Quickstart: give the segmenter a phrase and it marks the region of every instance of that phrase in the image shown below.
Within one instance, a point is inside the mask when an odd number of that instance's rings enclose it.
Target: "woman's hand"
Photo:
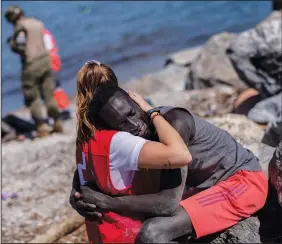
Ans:
[[[146,112],[151,109],[152,109],[152,106],[147,103],[139,94],[129,91],[128,93],[129,95],[132,99],[133,100],[139,105],[144,112]]]

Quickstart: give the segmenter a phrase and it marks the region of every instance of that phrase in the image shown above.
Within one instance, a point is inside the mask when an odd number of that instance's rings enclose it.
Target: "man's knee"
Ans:
[[[136,243],[155,243],[158,241],[160,234],[161,234],[159,230],[157,229],[155,224],[151,222],[147,223],[145,223],[142,227],[136,239]]]
[[[42,93],[44,97],[47,96],[51,96],[49,95],[53,94],[54,88],[55,90],[55,85],[53,77],[51,71],[47,71],[47,73],[46,71],[42,77],[41,76],[42,88]]]
[[[33,105],[32,104],[38,99],[38,93],[35,87],[27,87],[29,88],[25,87],[27,88],[23,88],[23,93],[25,106],[29,107]]]
[[[55,119],[58,119],[60,116],[57,104],[54,98],[53,91],[54,93],[54,82],[52,76],[50,72],[47,72],[43,78],[42,89],[43,98],[45,105],[47,108],[47,112],[49,116]]]
[[[25,105],[28,107],[38,98],[39,92],[36,86],[35,85],[33,80],[23,80],[22,83],[22,89],[24,100]]]

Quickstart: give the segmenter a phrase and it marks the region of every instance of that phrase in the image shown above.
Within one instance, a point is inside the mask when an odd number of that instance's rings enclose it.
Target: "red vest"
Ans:
[[[57,104],[58,108],[63,110],[68,108],[70,104],[70,102],[69,98],[67,94],[63,88],[59,87],[60,88],[56,88],[53,93],[53,96]]]
[[[43,30],[43,35],[48,37],[51,41],[51,49],[49,50],[49,54],[51,61],[51,67],[54,72],[56,72],[60,71],[61,67],[61,62],[60,57],[58,53],[58,48],[55,40],[51,33],[46,29]]]
[[[91,139],[79,147],[78,145],[76,152],[77,165],[79,173],[84,177],[80,177],[81,181],[86,181],[90,183],[95,180],[94,175],[97,177],[95,183],[97,183],[102,192],[113,196],[122,195],[132,195],[132,185],[124,189],[120,190],[117,189],[113,186],[110,175],[110,145],[112,138],[117,131],[102,131],[96,131],[95,138]],[[134,220],[131,218],[125,217],[112,212],[109,212],[104,214],[103,220],[101,224],[86,220],[86,227],[88,236],[90,243],[134,243],[136,236],[141,228],[142,222],[139,220]]]

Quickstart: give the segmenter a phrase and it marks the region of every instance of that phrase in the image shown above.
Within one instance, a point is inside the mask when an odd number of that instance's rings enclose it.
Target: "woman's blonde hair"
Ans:
[[[108,66],[104,64],[100,63],[96,61],[88,61],[79,71],[77,75],[77,91],[76,98],[77,114],[76,112],[77,120],[77,141],[82,142],[86,141],[95,134],[96,128],[90,121],[87,114],[89,104],[95,93],[100,84],[105,84],[114,85],[118,86],[118,81],[115,74],[112,69]]]

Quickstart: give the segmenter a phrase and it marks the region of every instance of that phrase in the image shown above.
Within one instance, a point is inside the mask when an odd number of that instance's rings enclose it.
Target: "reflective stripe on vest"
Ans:
[[[83,157],[85,157],[86,169],[83,170],[83,174],[84,180],[90,183],[94,181],[98,184],[100,190],[106,194],[113,195],[127,195],[131,194],[131,189],[132,185],[126,188],[120,190],[115,188],[111,181],[110,172],[110,146],[113,136],[118,132],[113,130],[97,130],[95,133],[95,138],[91,138],[88,142],[83,144],[81,148],[77,153],[77,164],[83,164]]]
[[[128,195],[132,194],[131,190],[131,186],[121,190],[115,188],[112,183],[110,175],[110,146],[112,138],[118,132],[113,130],[108,131],[104,130],[95,131],[95,138],[90,139],[88,142],[77,148],[76,158],[78,167],[82,168],[82,172],[84,180],[90,183],[95,181],[103,193],[111,195]],[[134,243],[136,237],[142,225],[141,221],[132,219],[112,212],[104,213],[104,217],[101,224],[93,221],[86,221],[86,228],[90,244],[91,243],[98,243],[102,240],[102,243]]]

